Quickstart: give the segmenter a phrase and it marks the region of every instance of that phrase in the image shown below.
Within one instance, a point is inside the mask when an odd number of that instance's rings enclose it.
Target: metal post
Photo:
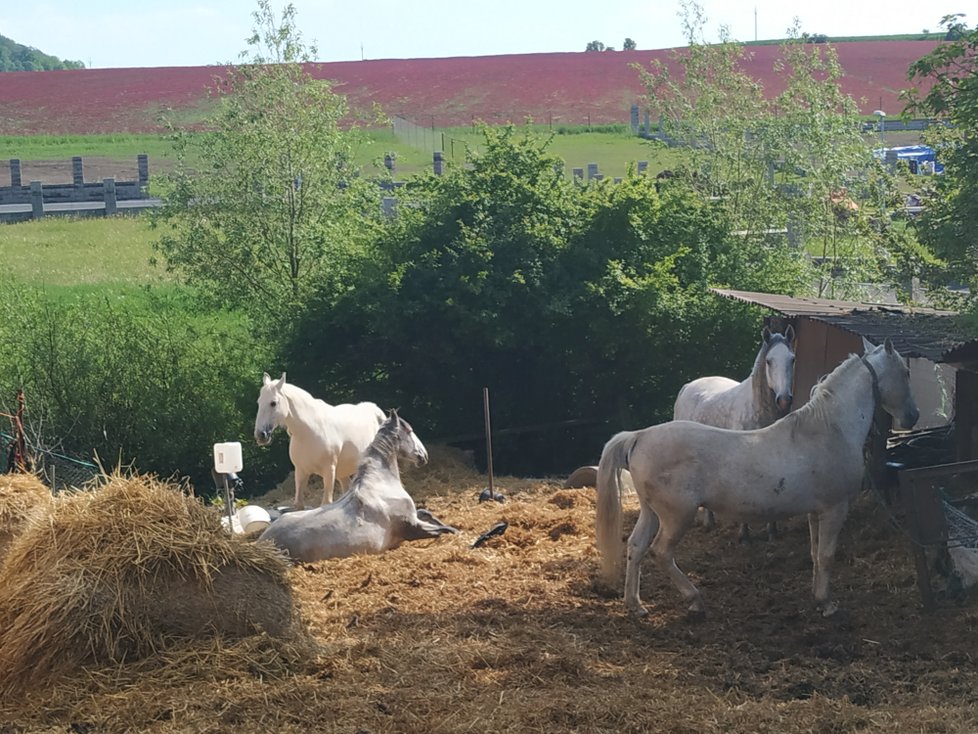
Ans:
[[[41,181],[33,181],[30,183],[30,187],[32,210],[32,217],[35,219],[40,219],[44,216],[43,197],[43,191]]]
[[[224,497],[226,506],[226,511],[228,519],[228,532],[233,535],[233,521],[234,509],[229,486],[227,473],[222,473]]]
[[[484,403],[485,425],[487,454],[488,487],[490,500],[494,499],[495,495],[494,490],[494,482],[492,454],[491,428],[489,402],[489,392],[488,387],[484,387],[483,391]]]
[[[115,180],[114,178],[105,178],[103,181],[103,193],[105,208],[105,215],[109,216],[117,213],[117,198]]]

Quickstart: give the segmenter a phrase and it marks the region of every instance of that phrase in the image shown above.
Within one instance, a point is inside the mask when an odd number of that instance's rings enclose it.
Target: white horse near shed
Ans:
[[[420,511],[401,483],[398,464],[399,458],[415,464],[426,464],[428,456],[426,449],[409,424],[392,410],[366,451],[349,491],[334,503],[310,510],[286,513],[272,523],[258,539],[270,541],[287,552],[291,558],[298,561],[309,562],[358,554],[375,554],[398,547],[402,542],[436,537],[445,533],[456,533],[456,529],[440,522],[426,511]]]
[[[795,335],[793,327],[789,325],[783,335],[771,332],[767,326],[763,328],[761,345],[755,359],[751,373],[741,382],[722,376],[709,376],[695,379],[682,387],[675,402],[673,420],[689,420],[717,427],[738,430],[749,430],[766,427],[786,415],[791,408],[795,357],[794,351]],[[713,512],[705,508],[703,523],[707,528],[715,525]],[[749,532],[747,524],[742,524],[740,531],[741,540],[746,540]],[[774,523],[768,523],[769,537],[777,533]]]
[[[691,614],[702,614],[704,607],[699,591],[675,563],[674,550],[694,521],[698,507],[706,507],[743,521],[808,515],[815,601],[826,617],[838,609],[829,592],[830,573],[838,537],[864,474],[864,446],[877,406],[889,413],[900,428],[910,429],[920,416],[910,389],[909,369],[888,338],[882,346],[866,345],[863,357],[852,355],[815,386],[807,404],[766,428],[738,432],[687,421],[673,421],[639,430],[618,433],[604,446],[597,474],[596,536],[606,580],[617,583],[625,556],[621,534],[621,473],[629,469],[640,503],[639,517],[627,543],[624,598],[628,610],[640,615],[646,613],[639,596],[640,563],[650,549],[657,567],[669,577],[688,603]]]
[[[261,446],[269,445],[275,428],[284,426],[290,436],[289,455],[294,467],[295,491],[295,506],[300,509],[304,508],[303,495],[310,476],[315,474],[323,478],[324,489],[322,504],[332,503],[335,481],[339,481],[344,492],[348,487],[352,476],[357,470],[362,453],[370,444],[386,417],[382,410],[372,402],[332,405],[314,397],[310,393],[295,385],[287,383],[285,371],[278,380],[274,380],[265,372],[259,397],[254,433],[256,442]]]

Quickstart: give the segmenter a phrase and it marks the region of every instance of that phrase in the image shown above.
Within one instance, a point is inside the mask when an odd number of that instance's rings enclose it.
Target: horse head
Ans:
[[[427,450],[409,423],[399,416],[396,409],[390,409],[388,416],[387,424],[390,425],[397,439],[397,445],[398,457],[416,466],[424,465],[428,460]]]
[[[864,351],[863,360],[873,376],[874,387],[880,406],[892,417],[897,428],[909,431],[916,423],[919,417],[919,412],[912,394],[910,382],[910,370],[887,336],[883,345],[874,346],[863,338]]]
[[[765,374],[768,385],[773,393],[778,410],[783,415],[787,414],[791,407],[793,399],[792,388],[795,357],[794,350],[795,335],[793,327],[789,325],[783,334],[772,333],[766,326],[762,332],[765,347]]]
[[[258,405],[254,433],[256,443],[261,446],[267,446],[271,441],[272,435],[276,427],[283,425],[290,413],[289,402],[282,393],[282,389],[286,383],[286,375],[284,371],[278,380],[271,379],[267,372],[263,374],[263,384],[257,401]]]

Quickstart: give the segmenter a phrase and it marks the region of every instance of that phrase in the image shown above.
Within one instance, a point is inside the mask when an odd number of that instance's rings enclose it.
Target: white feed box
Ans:
[[[216,472],[225,474],[232,473],[236,473],[242,470],[243,466],[241,442],[214,443],[214,468]]]

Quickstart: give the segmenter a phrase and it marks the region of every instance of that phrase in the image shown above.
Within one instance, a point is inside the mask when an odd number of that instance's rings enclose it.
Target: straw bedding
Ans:
[[[732,524],[708,532],[696,527],[680,548],[678,560],[703,591],[709,609],[704,623],[690,623],[679,594],[649,563],[643,569],[643,598],[654,607],[642,621],[627,616],[619,594],[600,585],[593,534],[594,490],[561,488],[561,481],[502,478],[496,483],[508,498],[504,504],[475,502],[486,481],[459,460],[404,474],[405,484],[421,505],[462,530],[458,535],[405,545],[389,553],[294,566],[287,574],[316,650],[296,638],[250,637],[235,641],[213,638],[168,649],[135,662],[110,666],[89,665],[51,687],[37,688],[0,706],[0,731],[179,732],[529,732],[975,732],[978,673],[973,645],[978,619],[973,597],[943,598],[937,613],[922,616],[907,545],[868,495],[858,502],[841,538],[833,587],[847,612],[825,620],[812,610],[806,522],[788,521],[778,541],[739,545]],[[507,530],[475,549],[469,546],[483,532],[503,520]],[[626,502],[626,520],[635,522],[635,501]]]
[[[9,473],[0,475],[0,566],[9,547],[13,541],[33,519],[43,517],[50,512],[52,497],[50,489],[34,475],[30,474]]]
[[[232,538],[221,531],[218,516],[177,488],[146,477],[113,475],[98,489],[72,492],[56,499],[44,521],[30,523],[11,545],[0,573],[0,691],[7,697],[50,682],[81,665],[116,664],[152,655],[173,640],[216,637],[241,638],[262,631],[275,636],[289,636],[294,626],[293,602],[285,561],[271,549]]]

